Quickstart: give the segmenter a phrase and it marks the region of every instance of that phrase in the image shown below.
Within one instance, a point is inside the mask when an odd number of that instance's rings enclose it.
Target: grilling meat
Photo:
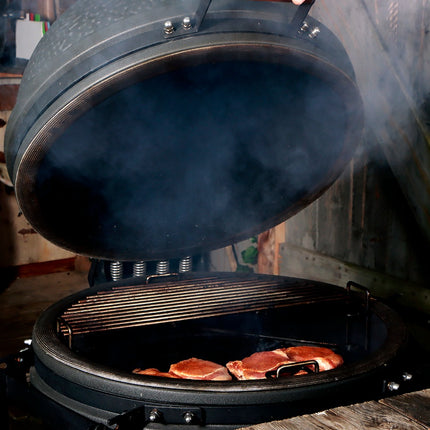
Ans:
[[[155,376],[173,378],[177,378],[179,377],[175,375],[167,372],[162,372],[155,368],[151,368],[143,369],[138,368],[133,370],[133,373],[145,375]]]
[[[204,380],[212,380],[225,381],[233,379],[225,367],[213,362],[192,357],[189,359],[181,361],[170,366],[169,373],[183,379]]]
[[[296,362],[311,360],[314,360],[318,362],[320,371],[324,371],[333,369],[343,364],[343,358],[330,349],[321,347],[300,346],[296,347],[282,348],[286,355],[292,360]]]
[[[132,373],[154,376],[183,379],[202,380],[210,380],[227,381],[232,380],[232,375],[239,380],[246,380],[265,379],[267,372],[276,370],[282,365],[301,362],[305,361],[314,360],[318,362],[320,371],[324,371],[333,369],[344,363],[342,357],[330,349],[321,347],[300,346],[300,347],[281,348],[270,351],[257,352],[241,360],[231,361],[227,363],[225,367],[213,362],[196,358],[190,358],[171,365],[168,372],[162,372],[155,368],[141,369],[135,369]],[[296,375],[307,374],[303,369],[296,373]]]
[[[311,360],[317,361],[319,365],[319,370],[322,371],[333,369],[341,365],[343,361],[342,357],[327,348],[302,346],[304,347],[298,347],[282,348],[271,351],[257,352],[242,360],[232,361],[226,364],[227,369],[239,380],[266,379],[266,373],[270,371],[277,370],[281,365]],[[306,371],[299,371],[296,375],[306,374]]]
[[[265,379],[267,371],[275,370],[282,365],[291,363],[295,361],[290,359],[283,349],[276,349],[278,350],[258,352],[250,356],[243,359],[244,360],[231,361],[226,364],[227,369],[239,380]]]

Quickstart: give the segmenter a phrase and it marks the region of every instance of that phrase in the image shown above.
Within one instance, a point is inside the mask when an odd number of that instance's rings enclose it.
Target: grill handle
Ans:
[[[73,333],[72,328],[64,318],[58,315],[56,325],[57,334],[60,334],[62,330],[62,327],[65,327],[67,331],[69,349],[72,349],[72,335]]]
[[[301,370],[307,371],[305,372],[310,373],[314,374],[319,373],[319,363],[315,360],[306,360],[308,361],[295,362],[282,365],[275,370],[266,372],[266,379],[274,378],[278,379],[284,373],[295,373]],[[313,366],[313,369],[309,367],[309,366]]]
[[[169,273],[165,274],[158,274],[150,275],[146,277],[146,283],[147,285],[154,282],[161,281],[163,282],[168,281],[171,279],[173,280],[177,280],[180,276],[180,274],[178,273]]]
[[[365,287],[353,281],[349,281],[346,286],[347,294],[349,296],[350,296],[351,288],[352,287],[359,290],[363,292],[365,296],[365,306],[366,314],[369,310],[370,302],[370,290]]]

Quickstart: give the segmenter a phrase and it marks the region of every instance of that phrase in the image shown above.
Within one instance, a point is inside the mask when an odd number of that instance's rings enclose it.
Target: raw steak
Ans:
[[[145,375],[156,376],[172,378],[179,378],[175,375],[167,372],[162,372],[155,368],[151,368],[143,369],[138,368],[133,370],[133,373]]]
[[[324,371],[333,369],[343,364],[343,358],[330,349],[322,347],[298,346],[300,347],[291,347],[282,349],[289,358],[294,361],[300,361],[315,360],[318,362],[320,371]]]
[[[288,364],[293,362],[281,348],[276,350],[270,351],[257,352],[248,357],[244,358],[243,360],[231,361],[226,364],[226,366],[231,373],[239,380],[265,379],[267,371],[275,370],[284,364]]]
[[[231,380],[232,378],[225,367],[213,362],[192,357],[189,359],[181,361],[170,366],[169,373],[183,379],[204,380],[217,380],[222,381]]]

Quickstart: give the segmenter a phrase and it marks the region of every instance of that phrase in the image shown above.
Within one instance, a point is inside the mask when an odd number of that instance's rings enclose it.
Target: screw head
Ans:
[[[160,420],[161,419],[161,415],[160,411],[159,411],[155,408],[150,411],[148,418],[150,422],[155,422]]]
[[[174,29],[173,23],[169,20],[164,22],[164,31],[166,34],[170,34],[173,33]]]
[[[413,376],[411,373],[405,372],[402,374],[402,378],[404,381],[408,381],[412,380]]]
[[[309,33],[309,35],[308,33],[309,38],[313,39],[315,38],[319,35],[320,31],[319,27],[314,27]]]
[[[191,21],[190,17],[187,16],[183,18],[182,25],[184,29],[190,29],[191,27]]]
[[[400,387],[400,385],[396,382],[392,381],[387,383],[387,387],[389,391],[397,391]]]
[[[183,417],[186,424],[191,424],[193,422],[194,418],[194,414],[191,412],[189,411],[184,413]]]
[[[300,28],[299,32],[303,33],[309,31],[310,26],[309,25],[306,21],[303,21],[303,22]]]

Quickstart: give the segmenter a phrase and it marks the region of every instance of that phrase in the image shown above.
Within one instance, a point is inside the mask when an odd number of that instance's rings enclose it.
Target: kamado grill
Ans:
[[[394,312],[369,296],[367,290],[351,282],[344,288],[306,280],[256,274],[191,272],[192,257],[249,237],[281,222],[317,198],[336,179],[353,154],[363,128],[362,107],[351,64],[339,40],[320,23],[308,16],[312,1],[298,7],[288,4],[257,1],[103,1],[78,1],[56,21],[37,48],[26,69],[15,109],[7,127],[6,146],[8,167],[22,211],[35,229],[54,243],[78,253],[111,263],[113,282],[103,282],[54,304],[41,315],[34,328],[28,397],[50,424],[67,428],[133,428],[195,425],[213,428],[231,428],[276,419],[384,393],[389,387],[392,366],[406,340],[405,328]],[[262,380],[216,382],[163,378],[131,373],[136,368],[154,367],[167,370],[170,364],[193,356],[223,364],[257,352],[296,345],[325,346],[343,356],[344,365],[322,373],[314,361],[281,367]],[[124,266],[133,266],[135,276],[120,276]],[[179,262],[175,270],[166,269],[171,258]],[[159,263],[152,274],[146,270],[155,260]],[[286,376],[305,368],[307,375]]]

